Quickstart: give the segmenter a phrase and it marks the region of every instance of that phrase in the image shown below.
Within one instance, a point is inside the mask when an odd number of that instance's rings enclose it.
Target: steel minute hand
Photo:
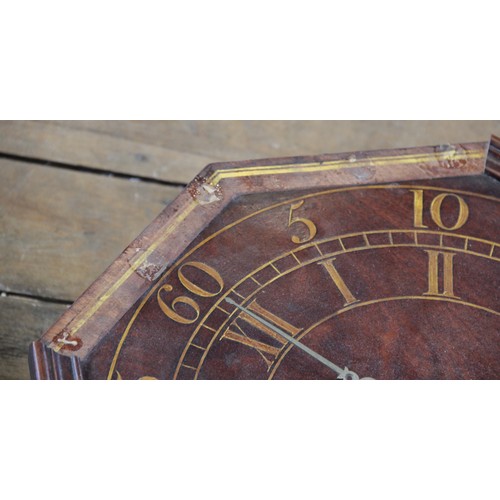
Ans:
[[[343,369],[314,351],[274,325],[250,310],[238,304],[231,299],[226,297],[225,301],[244,312],[275,332],[286,340],[329,368],[336,373],[338,379],[349,380],[359,380],[360,378],[357,374],[346,367]],[[369,376],[363,379],[370,379]]]

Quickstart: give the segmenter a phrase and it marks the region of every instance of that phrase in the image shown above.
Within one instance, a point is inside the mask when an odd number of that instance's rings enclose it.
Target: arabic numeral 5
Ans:
[[[291,241],[296,244],[301,244],[306,243],[310,241],[316,236],[317,232],[317,228],[315,224],[309,219],[295,216],[294,211],[300,209],[304,203],[304,199],[296,203],[295,203],[290,206],[289,215],[288,228],[295,224],[300,224],[304,225],[307,229],[308,233],[306,236],[300,237],[296,235],[292,235]]]

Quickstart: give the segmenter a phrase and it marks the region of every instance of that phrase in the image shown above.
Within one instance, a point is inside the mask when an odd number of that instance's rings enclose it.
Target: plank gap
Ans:
[[[16,292],[12,292],[5,290],[0,290],[0,297],[13,297],[31,299],[43,302],[56,304],[60,304],[69,306],[73,304],[73,301],[62,299],[53,298],[32,294]]]
[[[0,159],[5,159],[19,162],[36,164],[44,166],[69,170],[106,176],[107,177],[114,177],[131,181],[140,181],[146,183],[164,185],[174,187],[186,187],[187,183],[172,181],[168,181],[151,177],[138,175],[134,175],[108,170],[80,165],[75,165],[49,160],[45,160],[37,158],[11,154],[0,152]]]

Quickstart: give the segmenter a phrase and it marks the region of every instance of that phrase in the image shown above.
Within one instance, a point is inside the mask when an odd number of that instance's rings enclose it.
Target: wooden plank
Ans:
[[[34,158],[94,168],[137,176],[149,177],[177,183],[188,183],[207,164],[216,159],[208,156],[175,151],[163,145],[152,145],[133,139],[111,135],[110,133],[94,132],[65,125],[38,122],[20,121],[0,121],[0,152],[30,158]]]
[[[311,155],[327,153],[475,141],[486,141],[492,133],[500,134],[500,121],[56,121],[38,122],[0,122],[0,152],[80,165],[133,175],[152,177],[169,181],[187,183],[208,163],[215,161],[226,161],[296,155]]]
[[[80,295],[179,192],[180,188],[150,183],[139,182],[63,169],[4,160],[0,160],[0,173],[2,180],[0,188],[0,290],[51,298],[73,300]]]
[[[384,121],[66,121],[49,123],[95,133],[108,134],[120,138],[207,156],[227,161],[300,155],[311,155],[373,149],[396,148],[479,141],[487,141],[495,129],[500,135],[500,121]]]
[[[0,379],[29,379],[28,360],[28,347],[31,342],[38,339],[41,334],[46,331],[69,306],[24,298],[4,296],[0,296]]]

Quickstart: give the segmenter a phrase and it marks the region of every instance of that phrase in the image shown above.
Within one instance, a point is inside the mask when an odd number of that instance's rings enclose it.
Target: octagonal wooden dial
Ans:
[[[489,173],[485,172],[485,143],[296,160],[291,164],[279,159],[273,164],[238,164],[210,167],[186,189],[186,202],[170,208],[176,211],[159,217],[74,307],[75,311],[59,321],[31,351],[34,376],[123,379],[491,379],[500,378],[499,275],[500,245],[498,234],[500,186],[495,177],[495,142],[489,151]]]

